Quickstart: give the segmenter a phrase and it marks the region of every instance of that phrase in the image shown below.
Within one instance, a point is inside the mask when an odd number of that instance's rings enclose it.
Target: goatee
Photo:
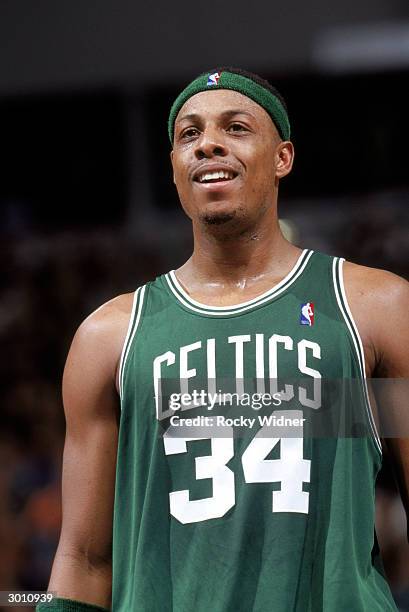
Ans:
[[[235,213],[217,213],[215,214],[207,214],[202,217],[202,221],[207,225],[221,225],[227,223],[235,218]]]

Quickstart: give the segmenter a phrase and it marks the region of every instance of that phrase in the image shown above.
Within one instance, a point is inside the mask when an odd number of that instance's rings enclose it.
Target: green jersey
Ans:
[[[343,260],[305,249],[289,274],[276,286],[252,300],[232,306],[214,307],[197,302],[187,294],[172,271],[136,290],[132,313],[120,363],[121,415],[117,467],[113,541],[113,612],[291,612],[388,611],[397,610],[384,576],[374,530],[374,488],[381,461],[381,448],[368,397],[362,343],[346,300],[342,272]]]

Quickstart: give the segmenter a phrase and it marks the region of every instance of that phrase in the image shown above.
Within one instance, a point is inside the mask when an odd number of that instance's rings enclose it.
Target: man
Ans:
[[[165,611],[185,612],[276,611],[397,610],[382,572],[374,532],[374,480],[381,464],[382,447],[368,397],[365,376],[405,377],[408,370],[407,282],[387,272],[370,269],[301,249],[286,241],[279,228],[277,213],[278,182],[291,172],[294,155],[286,106],[278,92],[256,75],[222,67],[198,77],[177,97],[169,116],[173,172],[182,207],[193,223],[194,252],[184,266],[102,306],[79,327],[67,359],[63,387],[67,426],[63,476],[63,526],[49,586],[59,596],[49,609],[64,610]],[[244,395],[270,399],[263,414],[282,417],[296,426],[296,437],[251,421],[257,406],[250,407],[241,427],[235,424]],[[348,419],[365,427],[364,435],[306,435],[309,424],[322,412],[324,427],[340,406]],[[408,511],[409,442],[404,439],[387,441]],[[350,381],[354,392],[346,397],[340,391],[328,405],[324,381]],[[218,429],[210,420],[192,427],[195,415],[217,414]],[[348,164],[353,164],[357,152],[351,148]],[[234,396],[237,404],[225,405]]]

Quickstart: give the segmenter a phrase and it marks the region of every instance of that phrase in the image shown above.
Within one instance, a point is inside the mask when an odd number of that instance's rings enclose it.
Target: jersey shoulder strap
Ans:
[[[120,399],[122,400],[123,396],[124,374],[125,366],[133,340],[140,323],[145,298],[145,294],[147,285],[144,285],[136,289],[134,295],[132,308],[127,331],[121,354],[119,368],[119,389]]]
[[[360,377],[362,383],[365,405],[372,435],[378,451],[382,456],[382,448],[379,434],[378,432],[371,405],[366,374],[365,359],[363,344],[359,331],[349,305],[346,293],[344,281],[344,267],[345,259],[334,257],[332,266],[333,284],[335,295],[339,310],[341,314],[349,335],[353,349],[358,361]]]

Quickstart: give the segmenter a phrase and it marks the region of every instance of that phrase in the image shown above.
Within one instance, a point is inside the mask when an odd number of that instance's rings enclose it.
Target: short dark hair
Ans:
[[[226,71],[232,73],[245,77],[249,79],[268,90],[275,96],[277,97],[283,106],[288,115],[288,110],[286,102],[284,98],[280,92],[276,88],[271,85],[271,83],[257,74],[246,70],[245,69],[227,66],[221,66],[202,72],[199,76],[203,76],[203,75]]]

